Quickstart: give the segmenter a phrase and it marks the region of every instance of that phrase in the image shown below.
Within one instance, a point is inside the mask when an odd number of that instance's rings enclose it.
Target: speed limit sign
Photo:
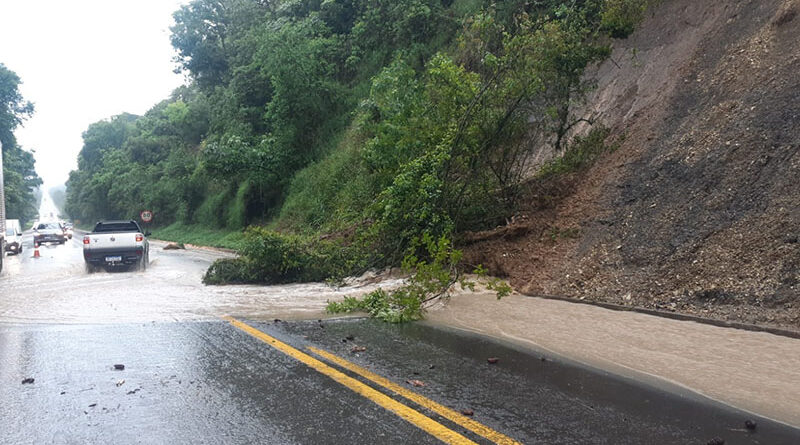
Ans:
[[[152,211],[146,210],[145,210],[140,213],[141,220],[146,223],[151,222],[153,218],[153,215]]]

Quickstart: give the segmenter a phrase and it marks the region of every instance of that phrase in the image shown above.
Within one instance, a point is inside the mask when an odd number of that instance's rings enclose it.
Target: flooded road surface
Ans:
[[[373,290],[373,285],[333,288],[323,284],[303,284],[267,288],[259,286],[206,286],[201,283],[201,278],[210,264],[216,259],[231,255],[223,252],[199,249],[163,251],[164,243],[151,242],[150,265],[146,271],[128,271],[87,273],[84,263],[80,235],[63,245],[44,245],[40,247],[40,258],[33,258],[32,235],[26,234],[23,241],[24,251],[18,256],[8,256],[0,278],[0,322],[32,323],[41,322],[70,323],[104,323],[148,321],[191,320],[213,319],[229,313],[235,313],[255,318],[319,318],[325,316],[324,309],[327,300],[339,300],[345,295],[356,295]]]
[[[453,297],[447,307],[436,307],[428,313],[427,322],[473,332],[516,343],[525,347],[548,351],[603,370],[659,385],[667,383],[687,388],[709,397],[795,426],[800,428],[800,339],[760,332],[728,328],[625,311],[615,311],[591,305],[523,296],[514,294],[499,301],[489,292],[461,292]]]
[[[320,284],[269,287],[249,286],[207,287],[199,282],[210,262],[227,254],[205,250],[164,251],[157,242],[151,246],[151,266],[145,271],[86,273],[79,242],[40,247],[41,258],[34,258],[30,236],[26,236],[25,254],[7,259],[0,281],[0,444],[80,443],[174,443],[379,444],[390,443],[685,444],[724,440],[725,444],[800,444],[800,430],[726,406],[677,387],[654,386],[581,366],[554,355],[423,324],[391,325],[363,319],[324,319],[325,301],[372,290],[375,284],[336,289]]]

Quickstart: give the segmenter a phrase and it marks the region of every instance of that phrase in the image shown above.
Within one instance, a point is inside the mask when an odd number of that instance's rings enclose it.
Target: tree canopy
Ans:
[[[14,135],[14,130],[33,114],[34,108],[32,104],[24,99],[19,91],[20,77],[0,62],[0,139],[3,151],[3,173],[6,204],[6,218],[27,221],[35,217],[38,212],[35,191],[42,182],[35,170],[35,161],[32,153],[24,150],[19,146]]]

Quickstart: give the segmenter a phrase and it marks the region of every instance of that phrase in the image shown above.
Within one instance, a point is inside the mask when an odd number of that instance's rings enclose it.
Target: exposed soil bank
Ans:
[[[800,0],[696,2],[692,0],[666,0],[653,10],[640,29],[625,41],[616,42],[613,57],[591,73],[599,82],[585,113],[613,130],[611,138],[622,143],[617,151],[604,157],[588,171],[557,179],[557,183],[530,182],[528,204],[509,226],[466,236],[465,260],[470,263],[487,265],[492,274],[508,277],[514,287],[527,294],[556,295],[681,312],[719,319],[800,330],[800,80]]]

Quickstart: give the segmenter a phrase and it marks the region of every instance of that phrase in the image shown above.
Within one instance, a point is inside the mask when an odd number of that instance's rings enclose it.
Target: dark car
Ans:
[[[67,237],[63,229],[59,223],[55,222],[38,223],[34,228],[34,244],[40,244],[50,242],[62,244],[66,243]]]

